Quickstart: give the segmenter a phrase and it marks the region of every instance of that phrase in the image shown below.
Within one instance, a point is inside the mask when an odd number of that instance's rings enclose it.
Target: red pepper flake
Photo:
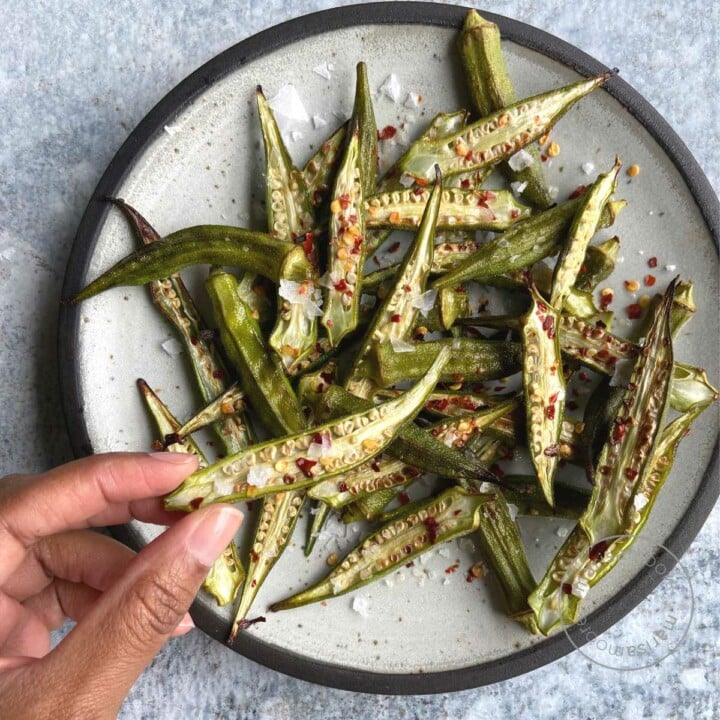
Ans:
[[[409,503],[410,499],[409,495],[405,492],[400,492],[398,495],[398,500],[401,505],[405,505]]]
[[[461,181],[461,187],[464,189],[468,189],[470,186],[470,180],[466,178]]]
[[[542,162],[546,162],[547,160],[547,156],[545,154],[541,154],[541,156],[540,157]]]
[[[338,282],[334,283],[333,284],[334,289],[339,292],[344,292],[348,287],[346,282],[344,279],[340,279]]]
[[[328,328],[332,328],[334,325],[334,323],[331,318],[326,320],[326,325]]]
[[[642,309],[638,303],[634,303],[627,306],[627,314],[629,318],[634,320],[640,318],[642,314]]]
[[[378,472],[382,471],[380,465],[375,461],[371,461],[370,465],[374,472]]]
[[[554,420],[556,415],[555,409],[555,405],[551,404],[545,408],[545,415],[548,420]]]
[[[552,315],[548,315],[543,322],[543,329],[546,333],[549,339],[553,339],[555,336],[555,320]]]
[[[627,427],[625,423],[617,423],[614,428],[612,438],[615,443],[620,443],[625,436],[627,432]]]
[[[423,196],[424,192],[425,192],[424,188],[420,186],[415,186],[412,191],[413,195],[418,196]]]
[[[658,262],[657,257],[654,256],[648,259],[648,267],[653,268],[657,267]]]
[[[600,299],[600,309],[604,311],[608,309],[609,305],[613,302],[614,295],[612,291],[608,290],[608,291],[602,293]]]
[[[415,566],[415,565],[414,561],[411,561],[405,564],[406,569],[407,568],[411,568]],[[405,546],[408,547],[410,546]]]
[[[655,276],[651,274],[646,274],[648,275],[644,276],[643,281],[645,286],[650,287],[654,286],[656,282],[656,280]]]
[[[305,253],[307,258],[310,259],[313,253],[314,247],[314,232],[307,232],[304,237],[303,244],[303,249]]]
[[[455,509],[457,510],[453,511],[453,515],[456,516],[462,513],[462,509]]]
[[[401,242],[397,241],[393,243],[392,243],[388,249],[389,254],[390,253],[395,253],[400,247],[400,243]]]
[[[575,199],[581,196],[585,191],[587,186],[584,184],[580,184],[573,190],[569,196],[569,199]]]
[[[546,447],[543,452],[545,456],[550,457],[555,457],[559,455],[559,444],[553,444]]]
[[[346,209],[349,207],[350,203],[350,198],[348,194],[341,194],[338,199],[342,209]]]
[[[343,481],[339,481],[337,484],[338,491],[342,492],[346,492],[348,491],[348,487],[347,483]]]
[[[191,344],[195,346],[198,342],[198,338],[193,336],[192,338],[191,336]]]
[[[287,485],[293,484],[294,482],[294,477],[292,474],[286,473],[283,477],[283,483]]]
[[[312,469],[318,462],[307,458],[301,458],[296,459],[295,463],[300,470],[306,477],[311,478],[313,477]]]
[[[445,573],[448,574],[452,574],[456,572],[456,571],[459,567],[459,563],[454,563],[445,569]]]
[[[562,583],[561,588],[563,594],[568,595],[572,594],[572,585],[569,583]]]
[[[625,477],[630,480],[634,480],[638,475],[638,471],[632,468],[628,467],[624,470]]]
[[[423,522],[428,531],[428,538],[431,543],[434,543],[437,539],[439,534],[440,526],[434,517],[428,516]]]
[[[390,321],[393,323],[399,323],[401,320],[401,315],[396,313],[392,315],[391,316]]]
[[[578,374],[578,378],[583,382],[590,382],[591,379],[589,375],[584,371],[580,371]]]
[[[516,209],[512,209],[510,215],[511,219],[515,219],[519,217],[520,211]]]
[[[608,475],[612,472],[610,466],[606,465],[603,465],[598,468],[600,473],[604,475]]]
[[[214,371],[213,370],[212,377],[216,379],[224,379],[225,375],[225,373],[222,369],[218,369]]]
[[[258,553],[253,550],[251,550],[249,554],[250,554],[250,557],[253,562],[258,562],[259,558],[259,557]]]
[[[450,402],[448,398],[442,398],[435,400],[431,400],[428,404],[429,408],[434,409],[440,412],[444,411],[448,406]]]
[[[406,293],[410,293],[412,290],[411,286],[407,284],[406,283],[403,287],[403,291]]]
[[[378,131],[377,134],[378,140],[382,141],[390,139],[396,136],[397,130],[394,126],[389,125]]]
[[[603,559],[605,553],[607,549],[609,544],[607,540],[601,540],[590,548],[589,553],[589,558],[594,562],[598,562]]]
[[[555,404],[557,401],[559,396],[559,392],[556,392],[550,396],[549,401],[551,404]]]

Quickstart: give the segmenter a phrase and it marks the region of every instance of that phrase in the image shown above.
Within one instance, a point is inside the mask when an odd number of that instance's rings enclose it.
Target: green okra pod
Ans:
[[[414,143],[400,164],[400,168],[403,173],[422,180],[432,180],[434,164],[438,164],[443,174],[448,176],[477,169],[503,161],[549,131],[573,104],[606,82],[615,72],[609,71],[589,80],[585,80],[520,101],[493,113],[471,124],[454,134],[431,141],[423,140]]]
[[[210,403],[225,391],[229,378],[225,364],[213,341],[214,333],[207,328],[179,273],[149,283],[149,288],[154,304],[175,329],[183,344],[185,352],[190,361],[197,386],[204,401]],[[242,410],[238,409],[232,416],[218,417],[215,430],[227,453],[236,452],[245,447],[252,441],[251,431]],[[107,198],[121,210],[133,229],[137,238],[144,246],[161,240],[161,236],[135,208],[119,198]]]
[[[616,187],[617,176],[622,165],[620,159],[616,157],[614,166],[608,173],[600,175],[592,186],[579,198],[580,203],[572,223],[567,241],[561,251],[554,270],[550,303],[558,312],[562,311],[567,296],[576,281],[584,260],[589,243],[598,228],[603,210]]]
[[[218,502],[231,502],[289,490],[308,487],[322,480],[347,471],[379,454],[395,437],[400,429],[409,423],[424,403],[425,399],[436,383],[449,356],[449,350],[443,349],[438,353],[434,362],[423,379],[400,397],[362,412],[335,419],[306,431],[264,442],[221,460],[209,467],[192,475],[164,501],[168,509],[179,509]]]
[[[302,409],[278,361],[268,351],[259,327],[247,305],[240,299],[236,290],[237,280],[229,273],[214,271],[208,278],[206,284],[224,348],[240,377],[242,386],[253,408],[265,426],[273,433],[280,434],[299,431],[306,425]]]
[[[482,244],[478,250],[451,270],[434,281],[433,287],[450,287],[469,280],[483,282],[512,271],[525,269],[560,250],[566,233],[570,227],[573,217],[579,206],[580,199],[574,199],[519,222],[500,235]],[[625,200],[608,202],[601,215],[600,226],[607,227],[613,224],[617,216],[626,204]]]
[[[435,353],[441,348],[452,349],[452,355],[440,378],[440,382],[455,383],[471,383],[506,377],[513,374],[521,369],[521,348],[520,343],[509,341],[480,340],[472,338],[456,338],[428,342],[416,343],[412,352],[396,352],[389,342],[378,343],[367,357],[372,380],[380,387],[387,387],[400,382],[421,378],[430,366]]]
[[[245,395],[238,383],[233,383],[228,389],[204,407],[178,429],[176,434],[182,438],[211,424],[223,421],[240,413],[244,413],[247,408]]]
[[[265,153],[265,175],[267,224],[270,235],[286,242],[294,242],[313,230],[315,219],[303,173],[295,168],[283,140],[271,109],[263,93],[262,89],[259,85],[256,90],[257,105]]]
[[[356,67],[356,89],[354,101],[353,114],[349,123],[350,127],[358,127],[359,157],[358,165],[363,192],[363,196],[373,195],[376,189],[378,168],[378,134],[366,65],[364,62],[359,62]]]
[[[304,549],[304,553],[306,557],[310,556],[315,545],[317,539],[328,519],[332,509],[331,505],[327,504],[320,500],[315,500],[312,509],[312,521],[308,526],[308,530]]]
[[[517,102],[517,97],[502,53],[500,31],[497,25],[483,18],[476,11],[472,10],[467,14],[463,28],[457,40],[458,48],[474,109],[479,117],[485,117]],[[533,143],[527,146],[528,157],[523,162],[524,167],[515,169],[505,161],[502,165],[502,170],[510,180],[527,184],[523,194],[533,204],[544,209],[552,205],[553,201],[544,178],[537,145]]]
[[[456,449],[449,447],[430,433],[431,428],[421,428],[411,423],[402,428],[387,449],[387,454],[423,471],[457,479],[477,476],[489,480],[495,480],[494,476],[481,464],[467,457]],[[329,385],[321,395],[315,411],[322,419],[369,410],[373,407],[373,402],[358,397],[336,385]],[[369,464],[370,469],[376,472],[375,468],[384,466],[383,461],[375,458],[375,464]],[[387,473],[395,472],[395,467]]]
[[[413,244],[408,251],[394,279],[394,285],[380,307],[375,313],[362,341],[360,349],[345,384],[346,388],[360,397],[368,398],[374,388],[368,375],[367,358],[373,347],[386,340],[395,346],[399,343],[404,346],[420,310],[424,308],[427,299],[428,309],[434,305],[437,292],[431,291],[429,298],[425,292],[425,284],[429,275],[434,246],[435,229],[442,191],[442,179],[439,174],[425,208],[422,221]]]
[[[560,456],[559,442],[565,402],[566,388],[563,374],[558,333],[559,314],[550,304],[540,297],[533,285],[529,288],[531,300],[530,309],[521,322],[521,333],[523,348],[523,382],[527,420],[527,433],[530,455],[547,502],[550,506],[554,506],[553,483]]]
[[[233,602],[245,579],[245,571],[233,540],[212,565],[203,583],[203,589],[212,595],[221,607]],[[192,454],[198,458],[200,467],[206,467],[208,463],[204,455],[192,438],[179,438],[180,424],[170,411],[144,380],[138,378],[137,385],[162,438],[176,437],[178,441],[169,444],[164,448],[168,452],[176,452]]]
[[[314,207],[320,207],[327,198],[341,157],[343,145],[347,132],[347,123],[342,125],[330,136],[324,141],[316,153],[312,156],[303,169],[303,174],[309,197]]]
[[[126,285],[140,285],[172,275],[189,266],[202,264],[235,266],[267,277],[275,282],[282,276],[301,282],[311,276],[312,268],[302,247],[289,244],[262,233],[235,227],[215,225],[205,225],[185,228],[143,247],[124,258],[79,292],[71,301],[80,302],[108,289]]]
[[[364,520],[369,521],[374,520],[395,497],[396,489],[392,487],[390,488],[382,488],[368,494],[356,500],[351,504],[346,506],[341,513],[341,519],[344,524],[350,524]]]
[[[521,220],[530,216],[531,212],[530,208],[517,201],[512,192],[503,190],[448,188],[441,193],[437,225],[437,229],[504,230]],[[413,229],[419,226],[430,194],[430,188],[416,187],[412,189],[399,189],[368,197],[365,201],[366,228],[386,227],[393,229]]]
[[[304,490],[289,490],[291,491],[269,495],[264,498],[251,548],[246,580],[237,609],[229,638],[229,643],[234,640],[238,632],[246,627],[246,617],[261,586],[289,542],[305,499]]]
[[[487,502],[497,502],[496,497],[490,494],[472,494],[460,488],[453,488],[426,502],[422,507],[398,520],[392,521],[369,536],[340,563],[326,578],[316,585],[271,606],[271,610],[276,611],[288,609],[323,600],[352,591],[389,573],[436,545],[467,534],[477,529],[481,521],[480,513]]]
[[[592,292],[600,283],[611,275],[615,268],[620,246],[620,239],[616,236],[596,245],[589,245],[586,250],[585,256],[574,285],[576,289],[587,292]]]

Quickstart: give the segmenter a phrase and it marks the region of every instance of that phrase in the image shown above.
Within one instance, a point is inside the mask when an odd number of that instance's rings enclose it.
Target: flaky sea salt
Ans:
[[[634,496],[633,501],[633,505],[638,511],[644,508],[648,504],[649,500],[647,496],[641,493],[639,493]]]
[[[517,517],[518,511],[518,507],[515,505],[511,503],[507,503],[507,507],[510,518],[514,521]]]
[[[426,317],[428,312],[430,312],[434,306],[437,297],[438,291],[437,289],[431,289],[413,298],[411,303],[412,307],[418,309],[423,317]]]
[[[594,163],[590,162],[586,162],[581,165],[581,168],[584,174],[589,175],[594,171],[595,167]]]
[[[579,578],[574,581],[572,585],[571,594],[581,599],[585,598],[590,588],[589,584],[585,579]]]
[[[405,107],[412,108],[418,107],[420,103],[421,97],[418,93],[410,91],[405,100],[404,105]]]
[[[384,95],[394,102],[397,102],[400,96],[401,88],[398,77],[392,72],[385,80],[382,85],[378,88],[378,92]]]
[[[413,176],[404,173],[400,176],[399,181],[402,186],[406,188],[412,187],[415,181]]]
[[[353,598],[352,607],[353,610],[363,617],[367,618],[370,614],[370,607],[369,600],[365,596],[361,596]]]
[[[183,353],[183,346],[176,338],[171,338],[161,343],[162,349],[169,355],[172,357],[175,357]]]
[[[290,83],[281,87],[273,98],[269,98],[268,102],[274,113],[276,121],[281,132],[289,132],[301,125],[308,123],[310,119],[298,92],[296,88]]]
[[[313,128],[317,129],[327,126],[327,122],[321,115],[315,114],[312,117]]]
[[[180,126],[174,125],[165,125],[163,129],[170,137],[174,136],[180,132],[181,128]]]
[[[556,529],[555,534],[559,537],[563,538],[568,536],[569,532],[568,528],[564,526],[561,526]]]
[[[310,283],[300,283],[290,280],[280,279],[279,288],[278,292],[280,296],[292,304],[300,305],[305,315],[309,318],[322,316],[322,296],[318,288],[316,288]]]
[[[556,200],[559,193],[559,188],[556,186],[551,185],[549,186],[548,187],[548,194],[549,196],[553,201]]]
[[[521,148],[521,150],[512,155],[508,160],[508,164],[512,170],[517,172],[526,168],[532,164],[533,158],[527,150]]]
[[[266,486],[268,481],[273,473],[269,467],[260,465],[261,466],[252,466],[249,470],[246,478],[248,485],[256,487],[262,487]]]
[[[527,181],[519,182],[515,181],[510,183],[512,190],[516,197],[521,196],[527,186]]]
[[[332,73],[334,70],[334,65],[331,63],[325,62],[316,66],[312,69],[314,73],[322,77],[327,80],[330,80],[332,77]]]

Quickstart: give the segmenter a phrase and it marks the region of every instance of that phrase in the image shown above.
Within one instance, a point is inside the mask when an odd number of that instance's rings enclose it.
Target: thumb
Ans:
[[[75,693],[74,701],[84,704],[86,710],[93,710],[114,717],[133,683],[167,640],[183,618],[210,567],[232,539],[243,520],[242,512],[229,505],[216,505],[198,511],[184,518],[152,542],[137,555],[119,581],[103,595],[73,631],[43,661],[55,666],[49,668],[51,676],[58,672],[64,683],[77,686],[67,689]]]

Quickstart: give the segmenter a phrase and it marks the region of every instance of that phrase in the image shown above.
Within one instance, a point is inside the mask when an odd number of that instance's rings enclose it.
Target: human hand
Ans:
[[[209,568],[233,537],[242,520],[242,513],[229,505],[215,505],[183,517],[163,510],[161,496],[173,489],[197,466],[195,456],[169,453],[145,454],[118,453],[84,458],[39,475],[14,475],[0,481],[0,713],[4,720],[58,718],[65,720],[114,718],[133,683],[169,637],[189,631],[193,626],[187,611]],[[83,528],[126,523],[131,519],[172,526],[137,555],[112,539]],[[60,627],[68,616],[79,624],[50,652],[50,631]]]

